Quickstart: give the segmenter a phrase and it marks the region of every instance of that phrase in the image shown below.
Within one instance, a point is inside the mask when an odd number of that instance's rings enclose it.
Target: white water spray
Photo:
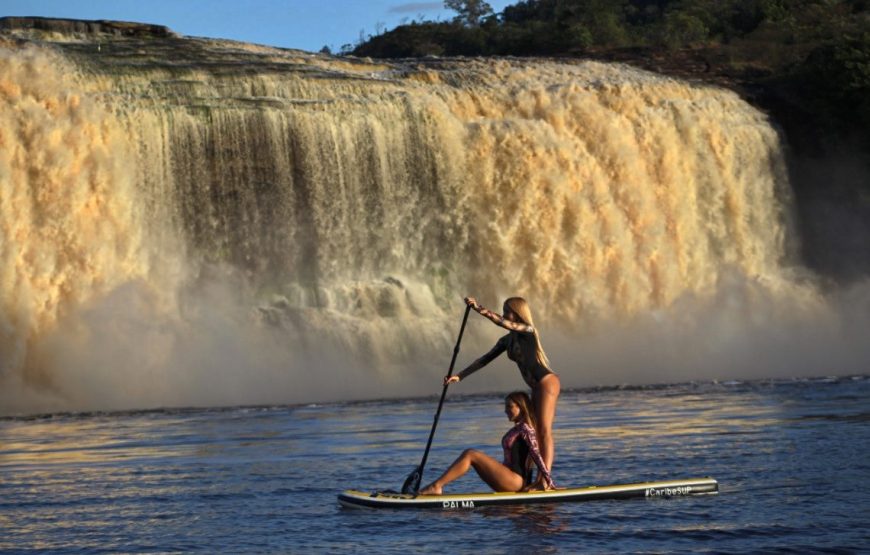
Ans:
[[[778,136],[761,114],[729,92],[667,79],[623,66],[496,61],[443,62],[422,67],[374,66],[218,41],[194,41],[176,63],[161,62],[147,44],[133,47],[119,40],[100,49],[101,58],[72,49],[68,57],[35,48],[3,48],[0,116],[3,120],[0,219],[2,234],[0,412],[309,401],[432,393],[448,361],[465,293],[496,309],[504,297],[518,293],[530,299],[548,351],[567,386],[578,385],[860,371],[868,350],[842,329],[845,316],[794,268],[789,191]],[[820,352],[843,352],[833,369],[796,365],[788,351],[821,334]],[[472,320],[459,365],[472,359],[499,335],[491,325]],[[504,363],[466,390],[519,386],[517,372]]]

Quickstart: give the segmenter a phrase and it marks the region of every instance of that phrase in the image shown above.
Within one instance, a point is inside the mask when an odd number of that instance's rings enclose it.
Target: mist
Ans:
[[[311,314],[304,338],[292,323],[275,319],[274,306],[252,306],[240,281],[212,279],[182,293],[179,311],[166,312],[146,283],[129,283],[79,311],[42,341],[34,357],[45,367],[62,369],[36,388],[4,378],[0,398],[4,414],[50,413],[64,411],[129,410],[163,407],[197,407],[298,404],[436,395],[448,367],[464,304],[456,297],[449,315],[387,320],[374,325],[363,317],[355,323],[358,333],[350,344],[346,334],[327,334],[334,321],[329,315],[320,315],[319,325]],[[627,321],[598,322],[584,331],[561,328],[553,322],[539,322],[543,344],[565,388],[849,375],[866,373],[870,347],[864,339],[870,322],[870,280],[824,296],[809,283],[786,293],[735,274],[725,277],[713,297],[685,296],[666,309],[644,312]],[[526,388],[514,364],[502,357],[452,389],[450,394],[466,394]],[[488,350],[504,331],[472,313],[457,361],[457,372]],[[375,353],[387,342],[407,352]],[[431,340],[424,348],[419,335],[429,335]]]

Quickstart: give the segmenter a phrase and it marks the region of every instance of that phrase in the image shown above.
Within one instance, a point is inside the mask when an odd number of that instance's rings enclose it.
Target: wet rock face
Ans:
[[[105,20],[86,20],[32,17],[2,17],[0,21],[0,30],[20,30],[25,31],[32,30],[65,34],[107,34],[116,36],[166,38],[179,36],[166,26],[140,23]]]

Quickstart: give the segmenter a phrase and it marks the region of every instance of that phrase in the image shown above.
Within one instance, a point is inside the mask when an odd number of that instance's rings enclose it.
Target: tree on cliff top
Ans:
[[[493,14],[493,9],[485,0],[445,0],[444,5],[446,8],[454,11],[458,14],[454,21],[469,26],[478,26],[482,22],[483,18]]]

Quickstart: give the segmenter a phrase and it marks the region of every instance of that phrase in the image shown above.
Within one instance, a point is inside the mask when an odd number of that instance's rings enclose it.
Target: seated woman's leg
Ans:
[[[508,491],[519,491],[523,486],[523,480],[521,476],[515,473],[496,460],[479,451],[472,449],[466,449],[440,477],[431,484],[419,492],[423,494],[441,494],[444,486],[462,476],[473,466],[478,474],[493,490],[501,492]]]

